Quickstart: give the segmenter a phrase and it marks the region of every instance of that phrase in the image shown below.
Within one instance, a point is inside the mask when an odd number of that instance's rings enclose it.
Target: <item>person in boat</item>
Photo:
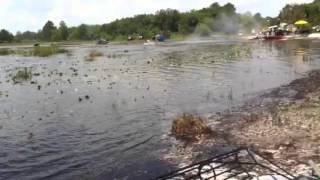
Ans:
[[[157,34],[155,37],[155,40],[159,42],[163,42],[167,39],[166,38],[165,36],[161,34]]]

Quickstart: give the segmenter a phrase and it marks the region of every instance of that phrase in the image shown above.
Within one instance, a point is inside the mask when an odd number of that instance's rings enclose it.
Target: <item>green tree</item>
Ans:
[[[269,26],[278,25],[280,22],[280,18],[276,17],[275,18],[271,17],[269,17],[269,16],[265,18],[267,28]]]
[[[179,23],[179,32],[184,34],[193,33],[199,22],[198,18],[196,16],[186,13],[185,14],[181,14],[180,20]]]
[[[215,10],[219,10],[220,6],[219,3],[216,2],[210,5],[210,9]]]
[[[253,16],[255,21],[261,23],[264,21],[264,20],[260,13],[257,13]]]
[[[19,31],[18,31],[15,36],[16,37],[14,37],[16,42],[21,42],[22,40],[22,33]]]
[[[62,20],[59,24],[59,28],[58,30],[62,41],[63,40],[67,40],[69,36],[69,33],[68,28],[65,22],[63,21]]]
[[[244,31],[249,33],[253,29],[257,26],[255,18],[254,18],[250,12],[247,12],[245,13],[240,16],[240,20],[242,27],[242,28]]]
[[[19,31],[18,31],[15,36],[16,41],[20,42],[23,41],[32,41],[37,39],[37,33],[29,31],[26,31],[22,33]]]
[[[195,33],[199,34],[201,37],[205,37],[209,36],[211,31],[209,27],[205,24],[200,24],[196,27],[195,32]]]
[[[221,8],[221,5],[220,7],[219,3],[216,2],[210,5],[210,12],[212,17],[215,18],[217,15],[218,17],[219,12]]]
[[[78,35],[79,39],[84,40],[88,39],[88,33],[87,26],[85,24],[81,24],[78,29]]]
[[[80,25],[80,26],[75,29],[74,30],[72,36],[73,39],[84,40],[88,40],[89,38],[88,32],[88,28],[87,25],[83,24]]]
[[[236,14],[236,9],[234,5],[230,3],[225,4],[222,8],[222,13],[224,13],[228,16],[230,16]]]
[[[42,29],[42,36],[43,40],[48,41],[49,41],[53,40],[53,36],[55,33],[56,30],[57,32],[57,28],[53,25],[55,24],[51,21],[48,21],[44,26]]]
[[[279,15],[279,19],[280,17],[281,21],[283,21],[287,23],[293,24],[296,21],[301,19],[305,19],[307,17],[304,5],[300,5],[294,4],[293,5],[289,4],[291,5],[286,5],[281,11]]]
[[[62,39],[61,35],[59,31],[54,31],[54,35],[53,33],[51,40],[54,41],[61,41]]]
[[[173,9],[168,9],[164,10],[161,10],[156,13],[155,18],[155,25],[158,26],[161,31],[166,32],[170,31],[173,32],[178,32],[179,28],[179,25],[180,15],[178,11]]]
[[[4,29],[3,28],[0,32],[0,42],[12,42],[14,38],[14,36],[8,31]]]

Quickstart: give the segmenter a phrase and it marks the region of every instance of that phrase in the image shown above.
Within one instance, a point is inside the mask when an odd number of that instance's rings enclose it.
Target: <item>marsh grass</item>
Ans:
[[[246,46],[233,45],[225,51],[224,52],[223,54],[224,58],[228,59],[237,58],[243,58],[252,56],[252,51],[250,47]]]
[[[55,44],[51,44],[50,46],[39,46],[33,47],[32,54],[34,56],[45,57],[50,56],[56,54],[63,53],[67,53],[68,51],[59,47],[59,46]]]
[[[13,75],[12,80],[15,82],[13,83],[18,83],[24,81],[31,80],[32,78],[32,72],[31,68],[23,67],[25,68],[18,69],[18,70],[14,76]]]
[[[0,49],[0,55],[4,56],[13,54],[14,55],[30,56],[47,57],[56,54],[63,53],[67,53],[68,51],[68,50],[61,48],[56,44],[52,44],[49,46],[36,46],[32,48],[24,49],[14,49],[16,50],[10,49]]]
[[[88,55],[87,57],[86,55],[86,60],[88,61],[92,61],[96,60],[97,57],[99,57],[103,56],[103,53],[96,51],[91,51]]]
[[[2,49],[1,47],[0,52],[1,57],[2,56],[9,55],[13,52],[11,50],[7,49]]]

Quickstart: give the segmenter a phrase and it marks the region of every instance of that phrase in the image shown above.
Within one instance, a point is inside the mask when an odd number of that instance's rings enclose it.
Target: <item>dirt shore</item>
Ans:
[[[301,173],[301,167],[306,168],[310,159],[319,165],[320,161],[320,70],[310,72],[306,77],[294,81],[287,85],[275,89],[248,102],[242,107],[234,109],[228,112],[220,113],[208,118],[207,122],[213,131],[215,135],[199,138],[199,141],[182,145],[178,143],[174,146],[175,152],[168,156],[167,159],[173,161],[181,166],[197,161],[202,158],[210,157],[212,147],[219,145],[252,147],[276,163],[289,170],[297,173]]]

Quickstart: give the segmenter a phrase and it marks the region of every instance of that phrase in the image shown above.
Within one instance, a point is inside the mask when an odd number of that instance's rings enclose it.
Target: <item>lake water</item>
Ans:
[[[237,106],[265,91],[286,84],[295,79],[301,77],[310,70],[320,68],[320,41],[299,40],[285,41],[248,41],[216,39],[179,42],[169,42],[154,46],[144,46],[140,44],[99,46],[87,45],[67,47],[71,53],[51,56],[46,58],[13,56],[0,56],[0,179],[12,180],[57,179],[146,179],[161,175],[173,166],[161,160],[170,144],[166,137],[169,133],[172,119],[185,112],[192,113],[207,117],[215,113]],[[33,74],[32,81],[14,84],[10,75],[15,73],[19,67],[31,67]],[[105,54],[90,63],[84,59],[93,49]]]

